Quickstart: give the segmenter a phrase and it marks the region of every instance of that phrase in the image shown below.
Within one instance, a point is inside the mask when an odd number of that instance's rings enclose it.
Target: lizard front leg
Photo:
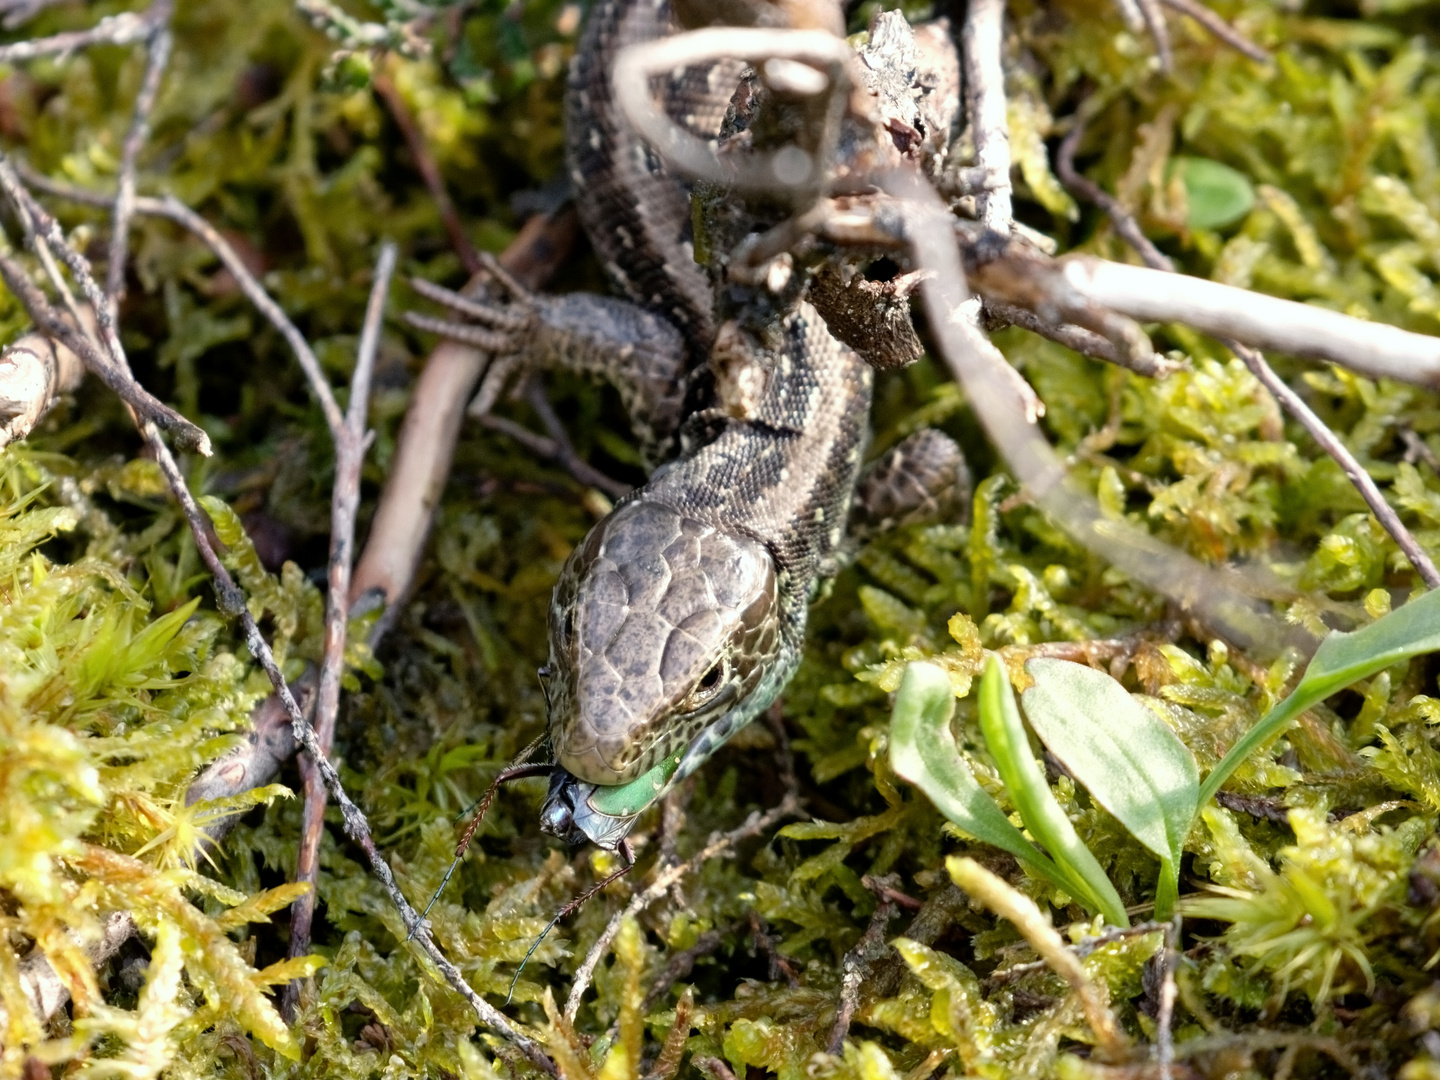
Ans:
[[[644,461],[651,468],[671,454],[682,420],[688,383],[685,339],[671,323],[628,301],[585,293],[548,296],[528,292],[493,266],[491,272],[506,294],[503,301],[473,298],[421,281],[411,282],[418,292],[464,317],[466,321],[441,319],[415,313],[405,316],[412,325],[486,350],[495,356],[470,409],[475,414],[488,413],[513,378],[521,372],[557,369],[578,373],[616,387],[628,415]]]

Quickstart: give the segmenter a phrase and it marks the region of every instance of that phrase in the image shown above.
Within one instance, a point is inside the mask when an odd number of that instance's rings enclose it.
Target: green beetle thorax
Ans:
[[[726,533],[643,496],[619,508],[596,525],[566,563],[549,614],[550,661],[546,678],[550,736],[558,766],[595,785],[623,785],[649,770],[664,755],[683,751],[695,737],[741,702],[762,680],[779,649],[776,575],[772,557],[764,545],[748,537]]]

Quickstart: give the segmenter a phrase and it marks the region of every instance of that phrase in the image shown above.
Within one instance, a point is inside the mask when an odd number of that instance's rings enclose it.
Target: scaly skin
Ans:
[[[566,102],[567,152],[582,222],[611,278],[628,299],[514,296],[515,307],[490,313],[465,304],[468,315],[515,336],[512,365],[555,366],[602,375],[620,389],[647,459],[660,463],[647,484],[617,505],[572,553],[557,585],[549,617],[550,658],[540,674],[546,691],[554,766],[540,825],[570,843],[620,847],[638,815],[773,701],[793,675],[802,654],[808,603],[844,557],[850,513],[868,437],[872,370],[797,293],[761,299],[770,321],[744,330],[732,316],[743,297],[715,286],[693,259],[689,195],[617,115],[608,79],[617,51],[670,31],[664,0],[596,0],[571,70]],[[953,441],[931,431],[908,439],[873,469],[864,485],[875,505],[858,515],[861,532],[964,504],[965,466]],[[739,66],[723,63],[676,74],[662,90],[670,117],[707,137],[715,137],[739,77]],[[504,375],[490,383],[492,399]]]

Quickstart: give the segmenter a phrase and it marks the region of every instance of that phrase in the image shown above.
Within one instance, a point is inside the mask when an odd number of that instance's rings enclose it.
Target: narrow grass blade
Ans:
[[[900,776],[916,785],[947,819],[976,838],[1012,854],[1038,876],[1078,899],[1083,899],[1079,884],[1025,838],[990,796],[983,791],[961,757],[950,728],[955,699],[948,674],[934,663],[914,662],[907,667],[896,696],[889,741],[892,768]]]
[[[1366,627],[1351,633],[1333,632],[1321,643],[1298,686],[1237,742],[1209,774],[1200,788],[1197,811],[1207,804],[1242,761],[1260,747],[1280,735],[1300,713],[1351,684],[1417,655],[1440,650],[1440,590],[1434,590],[1408,603]]]
[[[1069,871],[1083,883],[1084,891],[1075,898],[1101,913],[1113,926],[1129,926],[1121,899],[1091,851],[1084,845],[1051,791],[1043,773],[1033,756],[1009,680],[998,660],[992,655],[980,684],[979,697],[980,721],[989,749],[1009,793],[1030,832],[1062,869]]]

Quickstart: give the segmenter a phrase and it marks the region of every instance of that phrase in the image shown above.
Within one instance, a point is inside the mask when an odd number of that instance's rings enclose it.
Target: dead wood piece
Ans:
[[[962,37],[962,57],[964,68],[967,111],[975,152],[975,162],[984,177],[976,193],[980,220],[985,227],[1001,235],[1008,235],[1013,225],[1011,166],[1004,73],[1002,62],[1004,0],[972,0],[968,7]]]
[[[889,370],[906,366],[919,358],[923,348],[911,320],[909,298],[913,283],[902,278],[889,281],[869,281],[857,267],[826,265],[811,280],[807,297],[821,315],[831,333],[858,353],[876,369]]]
[[[85,367],[73,352],[43,334],[33,332],[24,335],[0,352],[0,448],[27,437],[42,417],[60,396],[74,391],[80,383]]]

